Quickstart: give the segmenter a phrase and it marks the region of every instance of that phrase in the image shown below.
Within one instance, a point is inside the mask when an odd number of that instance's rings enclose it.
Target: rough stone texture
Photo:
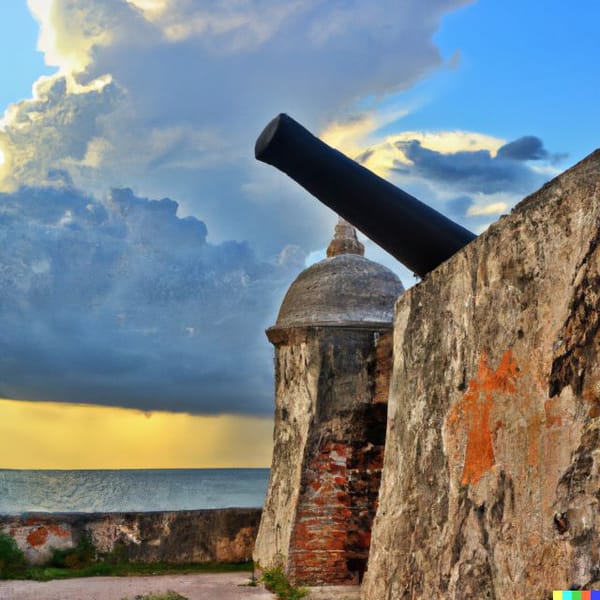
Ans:
[[[366,564],[370,540],[371,525],[376,507],[385,434],[387,392],[391,362],[391,326],[382,323],[375,331],[372,326],[274,328],[269,331],[269,337],[276,346],[276,380],[275,445],[269,488],[253,558],[263,568],[281,563],[292,580],[313,584],[337,584],[358,583]]]
[[[393,305],[395,300],[403,290],[400,280],[388,269],[357,254],[343,254],[328,258],[313,265],[301,273],[290,287],[283,301],[277,320],[277,327],[294,327],[304,325],[316,325],[360,323],[391,323],[393,318]]]
[[[84,534],[89,535],[93,544],[99,553],[109,553],[118,547],[120,556],[134,562],[167,562],[178,563],[211,562],[244,562],[250,560],[260,518],[260,509],[233,508],[209,510],[137,513],[46,514],[29,514],[21,516],[0,516],[0,532],[11,535],[25,554],[30,564],[43,564],[49,559],[53,548],[74,548]]]
[[[388,269],[364,258],[353,227],[340,219],[328,252],[330,257],[306,269],[292,284],[285,297],[275,326],[266,332],[275,349],[275,405],[274,450],[269,487],[253,556],[256,563],[265,569],[280,564],[294,581],[309,584],[358,584],[362,579],[368,555],[372,522],[376,508],[383,454],[392,347],[391,338],[393,304],[403,288],[399,279]]]
[[[523,201],[516,209],[400,298],[395,309],[394,356],[383,479],[370,556],[362,597],[369,600],[411,598],[524,598],[551,598],[552,589],[591,588],[600,577],[600,522],[598,503],[600,496],[600,332],[600,150]]]

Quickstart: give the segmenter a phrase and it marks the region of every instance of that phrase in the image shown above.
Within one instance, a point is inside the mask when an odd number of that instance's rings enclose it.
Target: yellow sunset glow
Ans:
[[[364,151],[367,138],[380,126],[373,115],[365,114],[346,122],[332,122],[320,135],[321,139],[326,143],[332,146],[348,156],[354,157]]]
[[[268,467],[272,458],[272,419],[229,415],[206,416],[161,412],[146,413],[136,410],[87,405],[0,400],[0,468],[35,469],[197,468]]]
[[[476,205],[472,206],[468,209],[467,214],[473,216],[478,216],[495,215],[503,213],[508,211],[509,207],[506,202],[496,202],[494,203],[480,206]]]
[[[169,4],[168,0],[128,0],[126,1],[135,6],[143,12],[147,17],[151,19],[161,15],[169,8]]]
[[[363,165],[384,178],[389,178],[391,171],[396,167],[398,162],[406,164],[411,163],[398,144],[402,142],[417,141],[425,148],[444,154],[466,151],[471,152],[482,150],[489,151],[491,156],[495,156],[499,148],[506,143],[506,140],[475,132],[455,130],[447,131],[405,131],[397,134],[378,137],[377,131],[387,124],[400,118],[404,114],[398,111],[375,116],[369,112],[347,121],[331,123],[320,135],[323,140],[353,159],[366,152],[366,156],[361,161]]]

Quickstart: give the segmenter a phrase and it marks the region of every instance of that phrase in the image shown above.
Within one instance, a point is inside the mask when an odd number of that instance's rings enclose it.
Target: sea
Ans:
[[[0,514],[11,515],[29,512],[128,512],[164,511],[242,507],[261,507],[265,499],[270,469],[161,469],[85,470],[0,470]]]

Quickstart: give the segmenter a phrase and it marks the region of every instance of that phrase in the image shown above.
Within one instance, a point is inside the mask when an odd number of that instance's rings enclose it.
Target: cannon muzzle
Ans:
[[[318,199],[332,209],[415,273],[422,277],[435,268],[475,238],[474,234],[321,141],[288,115],[280,114],[269,123],[257,139],[255,147],[255,155],[258,160],[273,165],[288,175]]]

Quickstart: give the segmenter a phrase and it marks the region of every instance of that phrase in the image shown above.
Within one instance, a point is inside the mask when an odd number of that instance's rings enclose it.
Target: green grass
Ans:
[[[118,546],[110,553],[98,555],[89,538],[83,535],[76,547],[67,549],[54,549],[48,564],[40,566],[31,566],[26,564],[24,555],[10,536],[0,533],[0,579],[19,579],[44,581],[82,577],[105,576],[132,576],[205,573],[252,572],[253,568],[252,562],[240,563],[226,563],[216,562],[177,564],[161,562],[153,563],[128,562],[122,547]]]
[[[112,564],[104,562],[99,562],[80,568],[65,568],[49,566],[28,566],[16,572],[9,572],[3,579],[24,579],[42,581],[83,577],[106,576],[133,576],[179,574],[214,573],[239,572],[252,572],[252,563],[198,563],[182,564],[160,563],[130,563]]]

